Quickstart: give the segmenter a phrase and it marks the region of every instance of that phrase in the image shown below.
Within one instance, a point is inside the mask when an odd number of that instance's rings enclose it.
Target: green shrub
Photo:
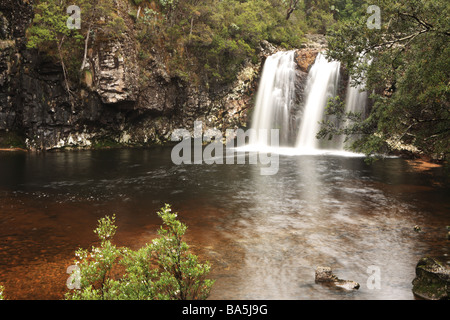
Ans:
[[[164,221],[158,232],[159,237],[140,249],[135,251],[125,247],[117,247],[111,241],[116,231],[115,216],[102,218],[94,232],[97,234],[101,243],[99,247],[93,247],[90,251],[83,249],[77,249],[75,263],[78,267],[80,289],[72,290],[66,293],[66,299],[90,299],[113,300],[117,299],[132,300],[184,300],[207,299],[214,281],[205,278],[211,269],[209,262],[199,264],[198,257],[189,251],[189,247],[182,239],[188,227],[177,219],[177,214],[171,212],[170,205],[166,205],[157,214]]]

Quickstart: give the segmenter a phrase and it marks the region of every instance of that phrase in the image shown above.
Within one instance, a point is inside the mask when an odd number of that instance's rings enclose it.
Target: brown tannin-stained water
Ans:
[[[415,299],[411,290],[417,261],[424,255],[438,256],[449,264],[449,243],[446,226],[450,224],[450,193],[449,174],[444,167],[427,166],[417,162],[393,158],[366,165],[363,158],[349,158],[329,155],[281,156],[278,174],[262,177],[259,165],[173,165],[170,156],[171,148],[155,148],[143,150],[114,150],[67,152],[35,154],[15,153],[0,153],[0,283],[4,286],[6,299],[63,299],[68,275],[65,270],[73,263],[75,250],[80,247],[88,248],[97,241],[93,230],[102,216],[116,214],[118,229],[115,240],[116,244],[138,248],[155,237],[160,221],[155,213],[167,202],[189,228],[185,239],[202,261],[209,260],[212,264],[211,278],[216,279],[210,299]],[[315,283],[314,272],[318,265],[331,267],[338,278],[360,282],[360,289],[353,291],[336,290]],[[380,289],[373,288],[367,283],[374,266],[379,271]],[[418,232],[413,230],[416,225],[422,229]]]

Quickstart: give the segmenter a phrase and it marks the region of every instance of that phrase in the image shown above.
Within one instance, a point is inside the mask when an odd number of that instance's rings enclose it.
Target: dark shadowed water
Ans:
[[[446,226],[450,224],[450,187],[446,168],[393,158],[367,165],[362,158],[326,155],[280,156],[279,174],[262,177],[259,165],[174,165],[170,158],[170,147],[141,150],[105,150],[35,154],[15,153],[0,153],[0,283],[4,285],[7,299],[61,299],[66,291],[66,268],[72,264],[75,250],[80,246],[89,248],[97,239],[92,231],[101,216],[116,214],[118,227],[115,243],[138,248],[155,237],[160,221],[155,212],[168,202],[189,227],[186,238],[193,251],[212,263],[211,278],[217,279],[211,294],[211,299],[414,299],[411,289],[417,261],[424,255],[440,256],[449,264],[449,242],[446,238]],[[319,266],[330,266],[339,278],[357,281],[361,286],[359,290],[351,292],[333,289],[314,283],[314,271]],[[380,289],[372,289],[366,284],[374,266],[379,271]],[[421,227],[420,233],[413,230],[416,225]]]

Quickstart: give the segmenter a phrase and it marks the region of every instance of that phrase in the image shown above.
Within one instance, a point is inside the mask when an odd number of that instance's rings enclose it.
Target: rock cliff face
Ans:
[[[23,39],[25,35],[25,29],[20,26],[27,25],[32,13],[30,6],[21,2],[3,1],[0,4],[0,130],[12,129],[17,127],[17,120],[21,115],[15,107],[18,93],[16,89],[21,81],[12,75],[17,75],[19,62],[22,58],[19,52],[24,46]]]
[[[141,71],[138,66],[137,47],[131,31],[126,30],[121,41],[111,40],[89,49],[82,82],[71,89],[75,94],[72,100],[65,89],[62,68],[44,55],[26,48],[25,31],[32,19],[32,2],[24,0],[1,0],[0,5],[0,134],[7,132],[17,132],[24,137],[27,148],[34,150],[48,150],[57,148],[74,147],[82,148],[116,144],[136,146],[169,142],[171,133],[176,128],[193,129],[193,121],[203,121],[204,129],[215,128],[220,130],[244,128],[249,124],[253,98],[257,88],[259,74],[265,58],[279,50],[267,42],[262,42],[259,49],[260,61],[256,64],[249,62],[244,64],[234,83],[213,92],[169,75],[163,62],[158,60],[158,55]],[[321,44],[306,47],[298,51],[297,60],[299,66],[298,91],[301,100],[302,83]],[[140,80],[140,73],[146,71],[146,81]],[[122,6],[126,6],[128,2],[117,2]],[[123,16],[125,20],[132,18]]]

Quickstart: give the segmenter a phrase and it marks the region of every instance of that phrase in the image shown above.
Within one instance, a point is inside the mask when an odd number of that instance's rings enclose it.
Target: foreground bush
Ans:
[[[75,263],[77,267],[72,275],[73,284],[79,288],[66,293],[66,299],[93,299],[110,300],[115,299],[138,300],[146,299],[183,300],[207,299],[214,281],[205,278],[211,269],[208,262],[200,264],[197,256],[189,252],[189,247],[182,239],[187,227],[177,219],[177,214],[171,212],[170,206],[166,204],[157,214],[164,221],[158,232],[159,237],[139,250],[135,251],[125,247],[116,247],[111,241],[116,231],[115,216],[100,219],[98,226],[94,231],[98,236],[101,242],[99,247],[93,247],[90,251],[83,249],[77,249]]]

